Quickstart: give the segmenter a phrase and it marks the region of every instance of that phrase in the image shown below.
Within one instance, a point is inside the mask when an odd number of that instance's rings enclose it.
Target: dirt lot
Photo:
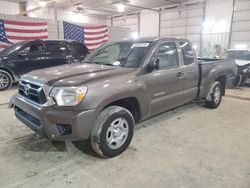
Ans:
[[[38,137],[15,118],[12,109],[8,109],[4,103],[8,103],[9,97],[17,91],[14,89],[0,93],[0,187],[91,187],[96,188],[131,187],[172,187],[199,188],[204,187],[219,188],[223,187],[242,188],[250,188],[250,88],[243,88],[234,90],[228,90],[227,95],[223,100],[221,106],[216,110],[210,110],[198,104],[189,104],[158,116],[137,125],[134,138],[128,150],[120,156],[109,160],[95,157],[85,142],[74,143],[52,142]]]

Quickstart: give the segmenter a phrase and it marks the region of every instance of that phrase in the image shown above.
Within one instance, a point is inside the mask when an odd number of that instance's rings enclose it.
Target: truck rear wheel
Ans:
[[[206,99],[205,103],[207,108],[215,109],[220,105],[222,98],[222,86],[220,82],[216,81],[212,86],[208,95],[210,96],[206,97],[210,99]]]
[[[0,70],[0,91],[6,90],[7,89],[11,87],[13,82],[12,77],[9,73],[3,70]]]
[[[126,150],[130,143],[132,139],[133,135],[135,122],[133,117],[131,113],[127,109],[117,106],[110,106],[105,108],[97,118],[94,124],[91,134],[91,139],[90,137],[91,145],[92,149],[98,154],[103,157],[110,158],[114,157],[120,154]]]

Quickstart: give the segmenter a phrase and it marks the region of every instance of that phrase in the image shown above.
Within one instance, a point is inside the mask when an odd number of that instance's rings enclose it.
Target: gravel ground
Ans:
[[[215,110],[208,109],[199,104],[188,104],[143,122],[137,125],[134,137],[128,150],[118,157],[111,159],[101,159],[95,156],[86,142],[53,142],[37,137],[27,128],[14,117],[13,109],[9,109],[3,104],[8,103],[10,97],[16,92],[15,88],[0,93],[0,124],[1,128],[0,135],[0,187],[88,187],[99,188],[126,187],[160,187],[164,188],[169,187],[202,188],[200,187],[222,188],[250,188],[250,107],[250,88],[244,88],[227,91],[227,96],[223,98],[221,106]]]

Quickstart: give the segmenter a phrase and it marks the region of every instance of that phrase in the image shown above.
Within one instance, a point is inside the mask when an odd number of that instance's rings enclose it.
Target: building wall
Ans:
[[[31,14],[27,16],[23,16],[15,15],[20,12],[19,9],[19,4],[14,2],[2,1],[0,1],[0,19],[8,19],[18,21],[46,21],[48,24],[48,33],[49,39],[63,39],[63,28],[62,21],[66,21],[81,25],[91,25],[106,24],[106,18],[102,17],[86,15],[71,12],[63,10],[58,10],[57,13],[57,18],[59,21],[55,21],[56,16],[55,14],[55,10],[51,8],[43,8],[45,9],[35,11]],[[33,5],[31,1],[28,5],[29,8],[34,8],[35,4]],[[112,28],[109,29],[112,30]]]
[[[140,32],[140,37],[158,37],[159,35],[159,14],[157,12],[153,11],[144,10],[146,11],[141,11],[140,16],[140,29],[139,34]]]
[[[37,22],[44,21],[48,23],[48,39],[62,39],[64,38],[63,25],[63,21],[56,21],[48,19],[43,19],[33,18],[25,16],[17,16],[4,14],[0,14],[0,19],[7,19],[15,21],[30,21]],[[129,38],[130,30],[130,29],[122,27],[113,26],[109,26],[108,28],[109,34],[109,41],[116,41]],[[84,23],[70,22],[72,23],[84,26],[85,25]],[[95,23],[90,23],[93,24]]]
[[[187,6],[182,8],[166,9],[161,11],[160,30],[160,36],[169,37],[177,37],[186,38],[188,39],[192,42],[194,47],[197,51],[199,53],[201,41],[201,36],[203,17],[204,12],[203,11],[203,7],[202,3],[197,5]]]
[[[57,18],[59,21],[63,21],[61,20],[72,22],[84,24],[105,24],[106,22],[106,17],[90,15],[86,15],[65,10],[61,9],[57,10]],[[15,2],[4,1],[0,1],[0,14],[15,15],[19,13],[20,12],[19,7],[19,3]],[[52,8],[42,8],[44,9],[37,10],[33,12],[28,14],[28,17],[32,17],[42,19],[51,20],[55,20],[56,16],[55,15],[55,10]],[[38,6],[36,2],[34,1],[29,1],[27,5],[28,10]]]
[[[19,13],[19,4],[14,2],[5,1],[1,1],[0,4],[0,14],[5,14],[14,15],[18,13]]]
[[[231,38],[230,43],[230,47],[233,48],[237,48],[242,47],[250,49],[250,1],[242,0],[241,1],[237,0],[235,4],[235,8],[233,17],[232,28]]]
[[[33,13],[29,16],[35,16],[39,18],[45,19],[52,20],[58,19],[59,21],[63,21],[61,20],[72,22],[86,24],[105,24],[106,22],[106,17],[87,15],[83,14],[65,10],[61,10],[61,9],[55,11],[53,8],[45,8],[43,9],[32,12]],[[57,13],[57,19],[56,16],[56,11]]]
[[[130,37],[134,31],[138,32],[140,37],[153,37],[159,35],[163,37],[183,37],[189,39],[193,44],[196,49],[198,54],[209,57],[213,57],[224,51],[225,49],[246,46],[244,47],[250,48],[250,0],[235,0],[235,9],[233,15],[233,0],[207,0],[206,3],[202,3],[175,8],[162,9],[159,24],[157,24],[159,17],[158,13],[151,14],[153,12],[146,13],[146,11],[141,11],[138,18],[139,13],[132,16],[123,16],[115,19],[113,22],[113,26],[119,26],[129,28],[131,33]],[[233,23],[232,20],[232,14],[233,18]],[[231,26],[231,21],[232,23],[232,29]]]
[[[217,56],[224,51],[223,50],[228,48],[229,46],[229,40],[231,25],[231,21],[233,9],[233,0],[209,0],[209,2],[204,6],[206,6],[205,13],[205,18],[203,23],[202,44],[202,55],[210,57]]]
[[[0,14],[0,19],[7,19],[17,21],[31,21],[35,22],[46,21],[48,24],[48,35],[49,39],[57,39],[57,26],[55,21],[42,19],[32,18],[25,16],[17,16],[4,14]]]
[[[228,48],[243,47],[250,48],[250,0],[236,0],[235,3],[234,15],[233,12],[233,0],[207,0],[205,4],[199,4],[182,7],[166,9],[162,9],[160,16],[157,12],[147,11],[142,11],[139,13],[119,16],[108,20],[104,17],[89,15],[85,15],[64,10],[57,10],[57,17],[53,8],[47,8],[33,12],[33,13],[28,16],[38,17],[40,19],[27,17],[15,16],[19,11],[19,4],[14,2],[5,1],[1,1],[0,12],[1,18],[10,18],[16,20],[38,20],[43,19],[48,22],[49,36],[50,39],[63,38],[62,24],[62,20],[76,23],[81,25],[90,24],[104,24],[113,25],[109,29],[111,41],[129,38],[136,38],[138,35],[142,37],[155,37],[160,36],[181,37],[188,38],[194,45],[197,50],[198,54],[212,56],[216,55],[215,46],[219,46],[221,51]],[[29,6],[34,6],[30,0]],[[57,18],[59,22],[53,21]]]
[[[139,34],[139,14],[135,13],[136,14],[122,16],[118,17],[114,17],[110,22],[111,25],[117,27],[121,27],[128,28],[130,33],[128,37],[131,38],[137,38]],[[116,31],[119,32],[120,34],[120,31]],[[114,34],[117,35],[119,34]]]

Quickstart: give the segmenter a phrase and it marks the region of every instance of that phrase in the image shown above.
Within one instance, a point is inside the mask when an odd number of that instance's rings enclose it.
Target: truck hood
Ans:
[[[32,82],[44,84],[45,83],[54,86],[73,86],[82,85],[86,84],[90,82],[93,82],[99,79],[104,79],[104,78],[108,79],[112,77],[130,73],[132,72],[136,72],[135,69],[121,67],[102,65],[92,64],[86,63],[82,63],[80,64],[76,64],[64,65],[51,68],[47,68],[34,71],[31,72],[23,76],[22,79],[24,79],[28,80]]]
[[[235,60],[236,64],[239,66],[244,66],[248,64],[250,65],[250,61],[248,60]]]

